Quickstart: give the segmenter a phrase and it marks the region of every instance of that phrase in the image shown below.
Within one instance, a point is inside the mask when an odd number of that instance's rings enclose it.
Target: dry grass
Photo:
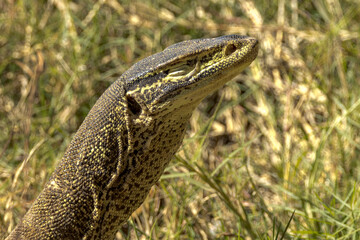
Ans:
[[[129,67],[138,60],[161,50],[168,45],[187,39],[216,36],[235,33],[253,36],[260,40],[261,46],[258,58],[246,71],[201,104],[194,114],[183,146],[145,202],[118,234],[118,239],[282,239],[360,239],[359,203],[360,158],[360,69],[360,2],[355,0],[273,1],[254,0],[232,1],[124,1],[108,0],[71,2],[64,0],[41,1],[5,0],[0,2],[0,158],[0,238],[4,237],[20,220],[44,185],[88,111],[104,90]]]

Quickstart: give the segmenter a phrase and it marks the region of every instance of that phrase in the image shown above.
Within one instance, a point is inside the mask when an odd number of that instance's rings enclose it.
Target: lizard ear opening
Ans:
[[[135,115],[139,115],[141,112],[141,107],[140,105],[132,96],[128,95],[127,94],[126,98],[128,105],[129,110]]]

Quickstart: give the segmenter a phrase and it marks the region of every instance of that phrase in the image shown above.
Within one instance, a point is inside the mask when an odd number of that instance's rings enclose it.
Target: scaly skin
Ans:
[[[229,81],[253,61],[257,56],[258,45],[255,39],[243,36],[231,35],[217,38],[191,40],[172,45],[161,52],[144,59],[133,66],[106,90],[90,111],[42,192],[19,224],[6,239],[113,239],[121,224],[128,219],[132,212],[142,204],[152,185],[157,182],[171,158],[181,145],[187,123],[194,109],[202,99]]]

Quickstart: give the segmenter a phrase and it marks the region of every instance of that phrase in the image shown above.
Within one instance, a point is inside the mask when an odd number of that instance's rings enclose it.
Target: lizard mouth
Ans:
[[[213,53],[202,56],[189,61],[185,64],[180,65],[168,70],[165,80],[167,84],[158,89],[160,93],[155,100],[156,103],[161,103],[173,98],[180,98],[180,96],[190,94],[196,94],[201,101],[203,95],[205,96],[219,88],[238,74],[252,62],[256,58],[259,47],[258,40],[249,37],[246,41],[242,41],[241,44],[230,43],[220,51],[216,49]]]

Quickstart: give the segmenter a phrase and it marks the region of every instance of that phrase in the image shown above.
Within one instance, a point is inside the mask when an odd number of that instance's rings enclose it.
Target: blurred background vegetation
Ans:
[[[174,43],[189,39],[235,34],[249,35],[260,40],[260,54],[249,68],[219,91],[206,99],[193,114],[183,145],[145,202],[118,232],[117,239],[282,239],[360,239],[359,198],[360,182],[360,86],[360,0],[274,0],[199,0],[144,1],[92,0],[75,1],[59,0],[1,0],[0,6],[0,238],[4,238],[20,220],[43,187],[83,119],[102,92],[136,61],[155,53]]]

